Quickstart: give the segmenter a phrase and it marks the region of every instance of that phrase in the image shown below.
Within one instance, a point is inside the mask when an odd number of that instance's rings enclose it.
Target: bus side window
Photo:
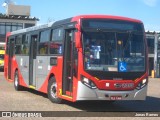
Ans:
[[[29,36],[27,35],[23,35],[22,38],[22,43],[21,50],[23,55],[28,55],[29,53]]]
[[[59,28],[52,30],[52,34],[50,46],[50,51],[49,49],[50,53],[51,54],[62,54],[63,50],[63,46],[62,43],[63,45],[63,40],[64,32],[63,28]]]
[[[16,36],[15,43],[15,54],[21,54],[21,49],[22,39],[22,35],[18,35],[20,36]]]
[[[49,45],[50,35],[50,30],[45,30],[47,31],[42,31],[40,34],[40,39],[38,49],[38,54],[43,55],[48,54],[48,45],[49,47],[48,43]]]

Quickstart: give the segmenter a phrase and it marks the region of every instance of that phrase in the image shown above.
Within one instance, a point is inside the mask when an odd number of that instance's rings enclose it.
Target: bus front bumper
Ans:
[[[77,99],[77,101],[84,100],[144,100],[146,99],[147,91],[147,86],[146,86],[143,88],[139,90],[136,89],[131,91],[112,91],[102,90],[96,89],[92,89],[83,84],[79,81],[78,84]]]

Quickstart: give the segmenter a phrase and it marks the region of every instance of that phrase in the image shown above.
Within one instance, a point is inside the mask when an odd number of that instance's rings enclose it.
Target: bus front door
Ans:
[[[64,51],[63,68],[63,79],[62,86],[63,84],[62,90],[62,94],[65,95],[72,97],[73,81],[73,58],[74,60],[73,56],[74,40],[74,30],[66,30],[65,33]]]
[[[8,66],[8,79],[11,79],[12,73],[12,60],[14,53],[14,47],[15,43],[14,45],[14,39],[10,39],[9,42],[9,52],[8,50],[9,55]]]
[[[35,89],[36,85],[35,75],[34,71],[35,73],[36,63],[36,57],[37,47],[37,43],[38,35],[32,35],[31,38],[30,46],[29,61],[29,83],[30,87]]]

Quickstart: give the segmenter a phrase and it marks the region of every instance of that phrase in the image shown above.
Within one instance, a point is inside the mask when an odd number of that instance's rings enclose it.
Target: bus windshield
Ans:
[[[83,31],[83,43],[84,61],[84,65],[86,70],[99,71],[118,72],[144,72],[145,70],[145,49],[144,38],[142,32],[135,32],[109,31],[110,32],[104,31],[100,31],[94,30],[96,31],[91,30],[93,31]]]

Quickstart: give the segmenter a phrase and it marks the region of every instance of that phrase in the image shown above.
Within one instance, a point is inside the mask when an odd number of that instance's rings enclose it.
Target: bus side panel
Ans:
[[[29,86],[29,56],[16,56],[16,60],[18,64],[17,66],[18,70],[21,74],[21,79],[20,84],[24,86]]]
[[[47,76],[50,72],[50,67],[49,63],[50,61],[50,57],[46,56],[37,56],[36,59],[36,68],[35,72],[36,76],[36,88],[37,90],[41,88],[41,87],[44,83],[45,79],[46,81]]]
[[[12,80],[14,80],[14,76],[16,69],[18,70],[19,80],[19,84],[22,86],[27,87],[28,85],[27,86],[27,81],[24,77],[22,73],[24,73],[21,71],[23,71],[21,67],[22,64],[23,66],[22,57],[18,56],[14,57],[16,56],[13,57],[13,61],[12,64],[13,62],[12,72],[13,70],[12,74],[13,72],[12,76]]]
[[[77,98],[77,94],[78,82],[77,78],[73,77],[73,102],[75,102]]]
[[[5,50],[4,61],[4,75],[6,79],[7,81],[8,79],[8,65],[9,57],[6,51],[7,51],[7,49],[8,37],[9,37],[11,33],[9,31],[6,35],[5,44],[6,42],[5,46]]]
[[[11,61],[11,65],[12,64],[11,68],[10,68],[12,72],[11,73],[11,79],[7,79],[11,82],[15,81],[14,80],[14,73],[15,69],[17,66],[15,59],[15,57],[14,55]],[[9,69],[9,67],[7,68]],[[8,62],[9,62],[9,61],[8,60]],[[8,70],[8,71],[9,71],[10,70]]]
[[[9,57],[6,53],[4,59],[5,59],[4,64],[4,75],[7,80],[8,78],[8,61]]]
[[[83,63],[84,65],[83,60],[83,53],[82,55],[83,51],[82,48],[79,48],[78,52],[79,50],[78,55],[78,80],[76,84],[77,85],[76,89],[77,87],[75,95],[76,97],[75,99],[77,100],[77,96],[79,93],[78,94],[79,85],[78,87],[78,82],[81,81],[81,75],[84,74],[84,67]]]
[[[38,91],[40,91],[46,93],[47,93],[48,81],[50,77],[51,74],[53,74],[56,80],[57,84],[57,90],[62,90],[62,69],[63,61],[63,57],[59,56],[61,57],[57,57],[57,65],[55,66],[50,66],[50,72],[45,80]],[[58,95],[60,95],[59,93]]]

